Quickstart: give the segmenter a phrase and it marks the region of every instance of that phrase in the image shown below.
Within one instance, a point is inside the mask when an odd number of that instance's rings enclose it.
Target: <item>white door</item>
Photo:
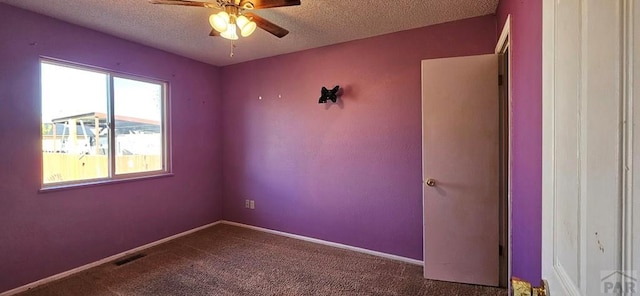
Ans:
[[[499,278],[499,182],[499,174],[498,55],[486,55],[427,60],[422,61],[423,156],[423,180],[431,179],[424,187],[423,201],[424,225],[424,276],[429,279],[497,286]]]
[[[630,187],[632,181],[629,144],[630,126],[625,124],[632,96],[628,91],[629,58],[639,48],[625,45],[629,31],[630,8],[640,4],[637,0],[578,0],[568,1],[544,0],[543,5],[543,204],[542,277],[549,281],[550,295],[621,295],[626,285],[637,280],[637,275],[632,273],[630,243]]]

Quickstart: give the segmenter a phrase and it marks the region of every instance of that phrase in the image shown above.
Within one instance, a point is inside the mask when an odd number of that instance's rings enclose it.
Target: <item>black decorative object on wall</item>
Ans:
[[[328,99],[335,103],[336,101],[337,103],[338,96],[337,94],[339,90],[339,86],[335,86],[334,88],[330,90],[325,87],[322,87],[321,93],[321,97],[319,99],[318,103],[320,104],[327,103]]]

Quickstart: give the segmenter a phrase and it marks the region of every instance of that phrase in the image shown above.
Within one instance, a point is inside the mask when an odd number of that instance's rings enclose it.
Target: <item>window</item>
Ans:
[[[46,60],[41,60],[42,128],[43,187],[73,184],[82,184],[100,181],[162,174],[168,172],[166,105],[166,83],[162,82]]]

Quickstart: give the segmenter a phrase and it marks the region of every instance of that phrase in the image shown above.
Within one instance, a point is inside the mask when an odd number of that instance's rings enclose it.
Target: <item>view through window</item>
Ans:
[[[43,184],[82,183],[99,179],[111,179],[166,172],[166,150],[164,113],[165,107],[165,83],[55,62],[43,60],[41,64],[43,180]]]

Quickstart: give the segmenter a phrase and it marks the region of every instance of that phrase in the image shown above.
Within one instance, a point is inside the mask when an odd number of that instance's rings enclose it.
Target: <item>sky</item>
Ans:
[[[42,117],[43,123],[47,123],[56,118],[71,116],[86,113],[96,112],[107,113],[107,96],[108,74],[41,62],[42,106]],[[161,121],[161,85],[118,77],[114,77],[114,109],[116,115],[126,116]]]

